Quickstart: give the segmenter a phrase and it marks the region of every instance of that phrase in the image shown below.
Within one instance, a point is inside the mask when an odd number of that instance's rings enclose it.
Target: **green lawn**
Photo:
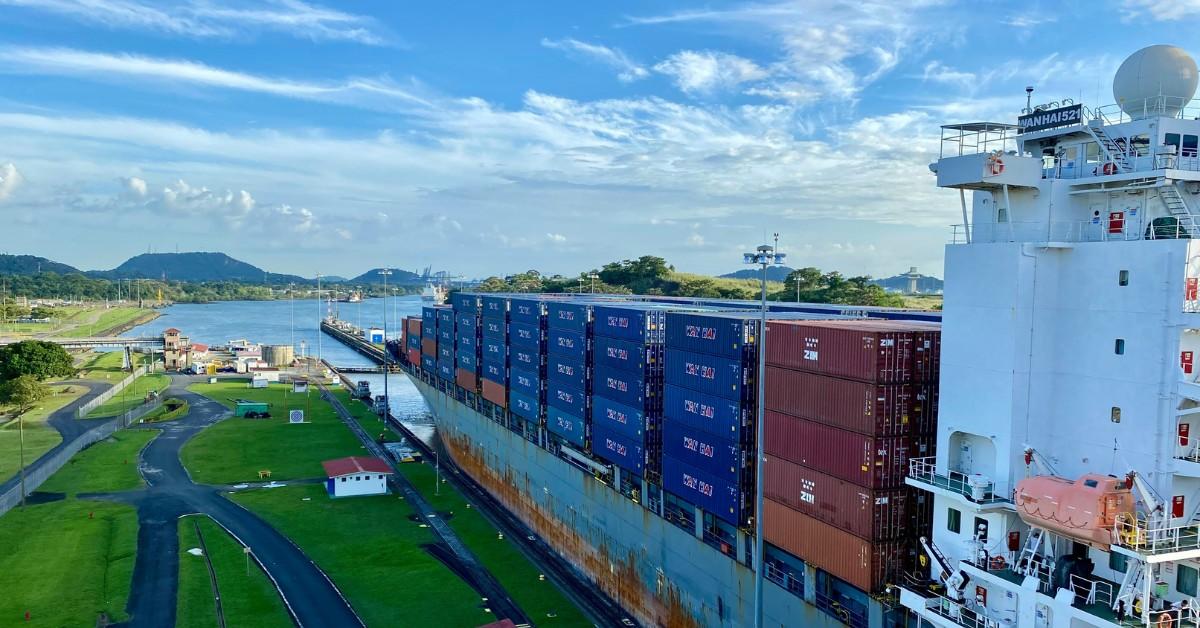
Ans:
[[[102,335],[116,327],[144,318],[152,318],[157,314],[152,310],[133,307],[115,307],[108,309],[102,309],[86,310],[75,314],[65,321],[66,328],[55,332],[53,335],[63,337],[89,337]]]
[[[159,373],[153,373],[137,378],[133,383],[88,414],[86,418],[91,419],[119,416],[128,410],[144,405],[146,396],[151,391],[160,392],[166,389],[170,384],[169,376]]]
[[[393,626],[405,623],[401,618],[410,618],[410,623],[424,623],[434,617],[438,626],[477,626],[495,620],[494,616],[483,610],[483,604],[475,591],[420,546],[434,542],[432,532],[407,518],[414,512],[405,501],[394,496],[357,497],[334,500],[328,497],[322,485],[298,485],[281,488],[253,490],[233,494],[232,499],[258,514],[299,545],[334,582],[369,626]]]
[[[117,382],[128,374],[122,367],[124,355],[122,351],[111,351],[107,352],[86,354],[77,376],[80,379]],[[144,356],[134,354],[135,363]]]
[[[274,384],[265,389],[249,389],[246,380],[225,380],[215,384],[194,384],[188,389],[231,407],[233,398],[265,401],[270,404],[271,419],[228,419],[208,428],[187,443],[181,453],[182,461],[197,483],[228,484],[258,480],[259,470],[271,470],[273,480],[283,480],[324,477],[322,460],[364,454],[364,447],[347,427],[339,420],[331,407],[321,400],[315,388],[310,394],[311,408],[304,424],[288,424],[287,408],[306,409],[305,395],[292,395],[290,385]]]
[[[69,500],[15,509],[0,518],[0,588],[0,626],[93,626],[100,613],[106,613],[111,620],[119,621],[127,618],[124,608],[129,595],[136,551],[137,519],[133,507],[112,503]],[[31,622],[24,622],[25,612],[30,612]]]
[[[137,470],[138,452],[160,432],[153,430],[139,430],[119,430],[114,435],[87,448],[75,456],[38,489],[43,492],[59,492],[71,495],[90,492],[112,492],[136,489],[144,484]]]
[[[87,390],[83,386],[52,386],[55,394],[24,415],[24,435],[25,465],[29,464],[61,442],[61,437],[57,431],[45,422],[50,414],[80,397]],[[0,483],[17,474],[19,468],[21,441],[19,425],[15,419],[0,426]]]
[[[257,628],[289,627],[293,624],[273,584],[255,561],[250,559],[248,571],[243,546],[207,516],[189,516],[179,519],[180,556],[179,591],[177,599],[177,628],[211,628],[217,624],[210,574],[203,556],[188,554],[189,549],[201,547],[195,530],[198,523],[215,573],[225,619],[228,626],[253,626]]]

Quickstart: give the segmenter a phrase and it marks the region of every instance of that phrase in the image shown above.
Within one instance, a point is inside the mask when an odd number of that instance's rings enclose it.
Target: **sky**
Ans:
[[[436,268],[474,278],[528,270],[571,273],[646,254],[661,255],[680,270],[715,274],[739,269],[742,254],[776,233],[790,264],[885,277],[914,267],[940,277],[945,244],[960,213],[957,192],[936,189],[927,165],[936,159],[941,124],[983,120],[1012,122],[1025,104],[1025,85],[1035,85],[1034,104],[1068,98],[1091,105],[1111,104],[1111,77],[1125,56],[1149,44],[1194,42],[1200,0],[1139,0],[1027,2],[909,0],[490,2],[152,0],[0,0],[0,252],[40,255],[85,269],[107,269],[140,252],[220,251],[278,273],[356,275],[369,267]]]

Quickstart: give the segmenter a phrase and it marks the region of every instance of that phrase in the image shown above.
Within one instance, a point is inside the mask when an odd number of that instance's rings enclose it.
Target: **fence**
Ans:
[[[82,419],[86,417],[90,412],[104,403],[120,392],[140,376],[145,375],[148,371],[146,367],[142,366],[134,370],[130,375],[114,385],[109,389],[86,403],[82,404],[77,410],[77,417]]]
[[[103,422],[57,450],[36,461],[32,467],[27,467],[25,473],[25,487],[27,496],[33,492],[78,453],[89,446],[107,438],[123,427],[134,424],[143,416],[161,405],[161,399],[129,411],[127,420],[124,415],[115,420]],[[21,503],[21,486],[19,482],[0,496],[0,517]]]

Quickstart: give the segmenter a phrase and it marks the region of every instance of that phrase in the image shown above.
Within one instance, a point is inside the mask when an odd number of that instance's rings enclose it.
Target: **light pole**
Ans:
[[[388,276],[392,274],[391,269],[384,268],[377,272],[383,277],[384,306],[383,311],[383,338],[384,342],[383,357],[384,391],[384,402],[381,417],[381,421],[386,424],[387,418],[390,411],[390,400],[388,388],[389,373],[388,364],[387,331],[387,307],[388,303],[387,280]]]
[[[760,328],[757,341],[758,361],[756,409],[755,472],[756,487],[755,492],[755,544],[753,560],[755,576],[754,599],[754,627],[761,628],[763,617],[763,533],[762,518],[763,502],[764,412],[765,348],[767,305],[767,267],[783,263],[786,256],[776,251],[775,247],[765,244],[758,247],[754,253],[744,253],[744,263],[761,266],[761,295]]]
[[[595,273],[590,273],[589,278],[591,281],[591,293],[594,294],[595,292],[595,281],[599,276]]]
[[[317,297],[316,301],[318,309],[318,327],[317,331],[318,351],[318,364],[322,359],[322,339],[323,331],[320,326],[322,319],[321,304],[322,306],[321,295],[321,274],[317,272]]]
[[[23,509],[26,504],[26,497],[25,478],[26,480],[24,457],[24,442],[23,419],[24,412],[18,415],[19,438],[20,442],[19,446],[20,450],[19,462],[20,470],[20,482],[21,504]]]

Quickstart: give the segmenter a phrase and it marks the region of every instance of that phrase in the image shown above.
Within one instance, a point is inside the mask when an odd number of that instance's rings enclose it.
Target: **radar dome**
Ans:
[[[1185,51],[1179,47],[1167,45],[1155,45],[1138,50],[1126,59],[1119,68],[1113,81],[1113,95],[1124,112],[1135,119],[1155,115],[1175,115],[1191,100],[1197,89],[1198,77],[1196,61]]]

